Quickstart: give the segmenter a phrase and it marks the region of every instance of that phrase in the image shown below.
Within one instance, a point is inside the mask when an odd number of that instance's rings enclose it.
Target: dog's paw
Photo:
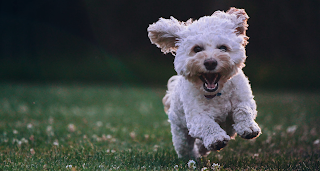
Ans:
[[[229,136],[225,134],[226,135],[217,135],[213,137],[209,138],[206,139],[204,143],[204,145],[208,150],[212,151],[216,151],[220,150],[225,147],[228,143],[230,139],[230,137]]]
[[[243,138],[246,139],[251,139],[256,138],[259,134],[260,136],[260,131],[255,131],[247,132],[245,131],[243,135],[239,135]]]
[[[226,140],[221,141],[217,141],[212,144],[210,144],[209,149],[209,150],[214,151],[212,150],[217,151],[218,151],[225,147],[227,145],[228,141],[229,140],[224,139]]]
[[[234,125],[234,128],[239,136],[245,139],[252,139],[257,137],[261,134],[261,130],[257,123],[253,121],[249,122],[241,122]]]

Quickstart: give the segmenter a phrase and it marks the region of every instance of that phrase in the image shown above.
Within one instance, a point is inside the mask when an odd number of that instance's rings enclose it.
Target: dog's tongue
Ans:
[[[215,81],[218,76],[218,74],[214,74],[206,73],[208,74],[204,74],[205,79],[207,84],[206,84],[208,88],[213,88],[211,89],[215,88],[216,84]]]

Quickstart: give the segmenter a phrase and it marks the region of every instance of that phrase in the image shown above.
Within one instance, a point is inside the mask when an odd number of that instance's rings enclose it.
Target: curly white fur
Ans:
[[[256,106],[249,82],[242,70],[246,57],[245,52],[245,48],[248,38],[246,35],[248,14],[242,9],[231,8],[227,12],[217,11],[213,15],[203,17],[196,21],[181,22],[172,17],[168,19],[159,18],[161,19],[148,27],[150,41],[155,44],[165,53],[172,52],[175,56],[174,65],[178,75],[169,79],[168,84],[168,90],[163,100],[165,111],[168,115],[171,125],[173,143],[176,151],[179,157],[192,157],[196,158],[207,155],[211,150],[220,150],[237,134],[244,138],[249,139],[257,137],[261,132],[260,128],[254,120],[257,115]]]

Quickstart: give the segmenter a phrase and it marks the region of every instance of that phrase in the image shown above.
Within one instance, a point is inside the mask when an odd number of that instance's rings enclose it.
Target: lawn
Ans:
[[[119,85],[62,84],[36,84],[2,83],[0,87],[0,170],[114,170],[188,170],[187,160],[178,159],[172,145],[170,129],[161,101],[166,88],[160,88],[124,85]],[[253,89],[258,107],[258,115],[257,122],[262,128],[263,135],[254,140],[244,140],[238,137],[234,140],[229,142],[228,146],[219,152],[213,152],[207,157],[197,161],[195,165],[197,170],[205,168],[210,169],[213,163],[220,164],[220,170],[318,170],[320,162],[320,91],[270,91]]]

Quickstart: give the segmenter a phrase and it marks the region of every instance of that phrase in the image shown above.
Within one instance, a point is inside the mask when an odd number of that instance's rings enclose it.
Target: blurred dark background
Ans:
[[[227,11],[230,7],[244,8],[250,17],[248,21],[249,27],[247,34],[250,38],[247,48],[247,54],[248,58],[244,69],[253,86],[267,88],[286,88],[290,89],[303,88],[318,88],[320,84],[320,69],[319,65],[320,43],[320,0],[308,0],[302,1],[294,0],[244,1],[230,0],[164,0],[160,1],[140,0],[119,0],[115,1],[99,0],[31,0],[27,1],[17,0],[0,1],[0,82],[86,82],[95,83],[157,85],[165,86],[168,78],[175,73],[173,69],[173,56],[169,54],[163,55],[158,48],[150,43],[146,30],[149,24],[155,22],[161,17],[168,18],[172,16],[184,22],[190,18],[197,19],[202,16],[211,14],[217,10]]]

